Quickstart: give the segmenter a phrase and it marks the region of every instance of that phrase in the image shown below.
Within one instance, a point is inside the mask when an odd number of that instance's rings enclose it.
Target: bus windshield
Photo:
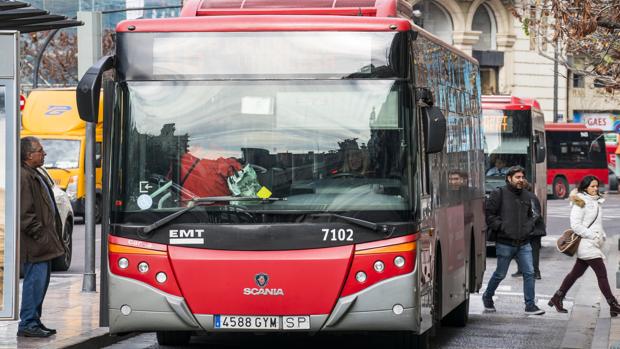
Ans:
[[[79,167],[80,155],[80,140],[56,139],[41,139],[40,141],[46,152],[45,162],[44,166],[49,169],[57,168],[66,169],[73,169]]]
[[[607,169],[606,151],[604,135],[601,131],[566,131],[547,131],[548,165],[548,169]]]
[[[123,131],[119,161],[113,164],[112,173],[122,174],[119,192],[113,202],[123,202],[122,207],[115,207],[118,213],[150,213],[139,218],[142,223],[147,215],[155,221],[162,214],[184,208],[192,198],[219,196],[273,196],[287,199],[268,204],[243,201],[229,203],[247,211],[292,212],[402,211],[409,210],[406,135],[404,129],[405,111],[399,105],[406,84],[391,80],[280,80],[276,81],[171,81],[125,82],[121,88]],[[133,214],[120,214],[125,222],[131,222]],[[199,207],[207,211],[215,207]]]
[[[495,109],[483,109],[483,125],[485,138],[484,149],[485,154],[486,186],[486,190],[488,191],[505,184],[505,176],[509,167],[519,165],[526,168],[526,178],[532,178],[532,169],[530,164],[532,155],[530,144],[531,136],[531,113],[529,110],[523,111],[503,110]]]

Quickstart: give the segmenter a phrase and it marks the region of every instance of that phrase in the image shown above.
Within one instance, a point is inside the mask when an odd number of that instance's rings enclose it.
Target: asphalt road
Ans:
[[[484,313],[479,293],[473,294],[470,301],[470,322],[465,328],[441,328],[432,342],[433,348],[451,349],[472,348],[480,349],[493,348],[560,348],[571,319],[570,314],[559,314],[546,305],[566,274],[573,265],[574,260],[555,251],[555,240],[568,225],[569,207],[567,201],[549,200],[548,205],[548,236],[543,239],[543,247],[541,251],[541,267],[542,279],[536,282],[537,305],[548,312],[541,316],[528,316],[524,314],[523,295],[521,278],[507,277],[499,286],[495,301],[497,312],[492,314]],[[191,343],[184,348],[200,348],[206,346],[214,348],[237,348],[254,347],[289,348],[345,347],[370,348],[384,347],[381,338],[360,334],[345,336],[302,336],[262,335],[226,335],[193,337]],[[620,230],[620,195],[610,195],[604,206],[604,225],[607,232],[609,249],[616,249]],[[578,294],[588,293],[594,295],[600,295],[592,271],[588,271],[569,292],[565,301],[565,307],[571,309]],[[159,348],[154,333],[146,333],[106,348]],[[488,258],[483,290],[495,267],[496,259]],[[592,341],[594,328],[583,329],[588,341]],[[615,274],[608,274],[612,289],[615,285]],[[516,270],[516,263],[512,264],[510,274]]]

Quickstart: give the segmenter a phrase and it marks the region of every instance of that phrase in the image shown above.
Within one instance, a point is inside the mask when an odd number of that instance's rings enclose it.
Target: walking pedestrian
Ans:
[[[55,329],[47,328],[41,321],[42,307],[45,295],[49,284],[51,271],[51,260],[64,254],[64,248],[60,240],[62,225],[55,203],[52,190],[36,169],[43,165],[46,153],[38,139],[34,137],[24,137],[21,141],[20,237],[20,260],[22,264],[24,273],[20,314],[17,336],[24,337],[48,337],[56,333]]]
[[[542,213],[541,203],[533,191],[533,186],[526,180],[524,180],[524,184],[530,197],[532,208],[532,212],[534,219],[534,227],[531,235],[530,242],[532,249],[534,271],[536,280],[541,280],[541,273],[539,267],[539,262],[541,243],[542,237],[546,235],[546,227]],[[514,277],[521,277],[523,272],[519,269],[510,276]]]
[[[491,194],[485,205],[486,222],[489,228],[494,232],[496,244],[497,267],[488,283],[487,288],[482,297],[485,311],[490,312],[496,311],[493,299],[496,290],[500,283],[506,276],[511,260],[516,257],[520,269],[523,273],[523,288],[526,314],[535,315],[541,315],[545,313],[535,303],[535,283],[532,251],[530,240],[534,225],[534,220],[530,196],[524,188],[525,170],[522,166],[514,166],[508,169],[506,176],[506,185],[495,190]]]
[[[604,200],[598,191],[600,182],[596,176],[585,176],[579,185],[576,191],[571,192],[569,197],[571,202],[570,225],[572,230],[581,237],[576,255],[577,259],[572,269],[565,277],[560,287],[548,303],[549,306],[554,307],[559,312],[564,313],[568,312],[563,306],[563,300],[566,294],[578,278],[582,276],[589,266],[593,269],[597,278],[599,288],[605,297],[610,307],[610,315],[614,317],[620,314],[620,305],[611,291],[604,262],[605,257],[602,248],[606,240],[606,236],[603,226],[603,215],[602,204]]]

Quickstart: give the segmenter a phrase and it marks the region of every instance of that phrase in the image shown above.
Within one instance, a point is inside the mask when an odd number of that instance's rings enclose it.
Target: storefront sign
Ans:
[[[573,121],[577,123],[583,123],[589,128],[598,128],[604,131],[612,131],[620,134],[620,114],[612,113],[602,113],[580,112],[574,112]]]

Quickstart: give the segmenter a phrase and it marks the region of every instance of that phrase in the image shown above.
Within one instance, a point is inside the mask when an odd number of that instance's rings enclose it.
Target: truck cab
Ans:
[[[77,111],[75,89],[70,87],[61,89],[37,89],[32,91],[27,98],[22,115],[22,136],[33,136],[39,138],[47,153],[45,166],[56,185],[67,193],[71,200],[71,205],[76,216],[84,216],[85,180],[85,147],[86,123],[81,120]],[[96,129],[96,182],[97,194],[95,215],[98,223],[101,218],[101,181],[102,177],[101,161],[103,128],[101,107],[99,111],[99,117]]]

